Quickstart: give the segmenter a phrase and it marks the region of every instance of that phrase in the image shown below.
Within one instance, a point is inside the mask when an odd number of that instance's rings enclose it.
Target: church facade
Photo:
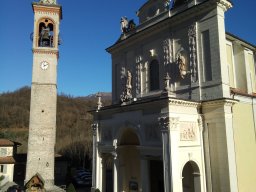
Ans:
[[[112,105],[103,107],[99,104],[97,110],[90,112],[94,115],[93,132],[93,178],[92,191],[97,189],[101,191],[128,192],[142,191],[147,192],[232,192],[254,191],[256,186],[256,149],[256,114],[255,46],[225,31],[224,13],[233,6],[229,0],[175,0],[172,6],[167,0],[148,0],[138,11],[139,22],[138,26],[124,17],[121,20],[121,26],[122,34],[116,43],[107,49],[112,58]]]

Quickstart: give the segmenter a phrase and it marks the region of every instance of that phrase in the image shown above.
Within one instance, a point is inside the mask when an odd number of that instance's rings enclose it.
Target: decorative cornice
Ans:
[[[177,99],[171,98],[169,100],[169,104],[177,106],[193,107],[199,107],[200,105],[200,103],[198,102],[189,101]]]
[[[237,103],[239,101],[232,99],[225,98],[223,99],[208,101],[206,101],[202,102],[202,106],[205,107],[209,107],[224,106],[230,106],[230,107]]]
[[[33,50],[32,48],[32,52],[35,54],[54,54],[59,57],[59,51],[57,50],[41,49],[34,48]]]
[[[33,3],[33,8],[34,12],[39,12],[52,13],[57,14],[61,17],[59,18],[62,19],[62,10],[61,6],[56,6],[56,5],[54,6],[50,5],[52,6],[48,6],[39,4]]]

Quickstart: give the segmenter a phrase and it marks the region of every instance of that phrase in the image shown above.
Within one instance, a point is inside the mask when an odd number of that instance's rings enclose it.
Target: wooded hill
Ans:
[[[89,160],[92,154],[92,134],[91,130],[92,116],[87,111],[95,109],[97,101],[96,95],[91,95],[87,97],[74,97],[62,94],[58,95],[57,104],[57,123],[56,146],[56,152],[69,158],[73,162],[79,163],[80,166],[84,166],[87,160]],[[16,91],[4,93],[0,94],[0,138],[6,138],[23,144],[18,149],[18,153],[26,153],[27,151],[28,130],[29,124],[30,96],[31,92],[29,87],[24,87]],[[111,93],[102,93],[102,100],[104,105],[109,105],[111,102]]]

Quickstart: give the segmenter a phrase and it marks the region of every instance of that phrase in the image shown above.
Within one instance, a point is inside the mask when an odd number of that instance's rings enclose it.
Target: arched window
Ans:
[[[149,87],[150,91],[158,90],[159,88],[159,64],[157,60],[152,60],[149,66]]]
[[[195,162],[191,161],[190,161],[186,163],[183,169],[182,174],[183,179],[182,182],[183,188],[183,192],[201,192],[201,188],[200,173],[199,168]]]
[[[39,22],[38,31],[38,46],[41,47],[54,47],[54,23],[49,19],[43,19]]]

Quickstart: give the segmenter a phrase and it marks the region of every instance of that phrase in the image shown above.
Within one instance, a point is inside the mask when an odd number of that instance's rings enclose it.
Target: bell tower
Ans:
[[[59,25],[62,18],[62,7],[57,4],[56,0],[41,0],[38,2],[33,2],[32,4],[34,15],[34,32],[32,36],[33,42],[33,66],[32,75],[31,96],[30,117],[29,130],[28,149],[25,184],[26,183],[31,180],[30,179],[36,175],[40,175],[44,182],[44,188],[48,191],[57,191],[54,185],[54,163],[56,134],[56,115],[57,93],[57,68],[59,53],[58,47],[59,43]]]

